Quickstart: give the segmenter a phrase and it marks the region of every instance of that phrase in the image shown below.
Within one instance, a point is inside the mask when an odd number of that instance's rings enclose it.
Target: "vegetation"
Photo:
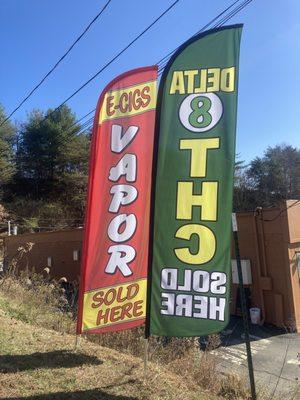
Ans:
[[[55,112],[50,109],[45,113],[40,110],[33,110],[28,116],[26,121],[17,127],[8,121],[0,129],[0,202],[5,208],[8,213],[7,218],[18,222],[19,228],[24,231],[39,229],[51,229],[68,226],[77,226],[83,222],[84,216],[88,169],[90,138],[90,131],[86,130],[76,123],[76,119],[70,108],[65,105]],[[236,162],[234,196],[234,211],[252,211],[258,206],[274,206],[278,201],[286,199],[300,199],[300,150],[289,145],[279,145],[266,150],[263,157],[257,157],[247,165],[241,161]],[[6,116],[4,109],[0,106],[0,124]]]
[[[15,170],[14,155],[14,144],[16,132],[16,127],[12,123],[8,122],[0,127],[0,196],[3,195],[3,187],[11,180]],[[4,109],[0,104],[0,124],[6,117]]]
[[[62,292],[58,285],[45,283],[40,276],[31,274],[29,279],[28,275],[24,274],[17,278],[11,272],[0,281],[0,345],[2,352],[0,359],[0,397],[18,399],[92,399],[97,398],[114,400],[121,399],[163,399],[212,400],[217,398],[212,392],[202,388],[200,384],[193,381],[197,371],[196,363],[193,368],[195,375],[186,375],[178,372],[180,358],[192,353],[192,346],[187,346],[179,351],[179,342],[176,351],[174,344],[170,346],[168,357],[161,352],[160,357],[149,362],[146,373],[144,371],[142,359],[113,349],[119,347],[121,341],[115,336],[110,337],[111,348],[100,346],[83,338],[79,349],[75,351],[74,321],[71,313],[62,312]],[[135,347],[143,348],[143,341],[139,332],[128,331],[127,340],[131,341],[127,349]],[[159,354],[160,345],[156,343],[156,350]],[[123,332],[123,344],[126,339]],[[211,378],[214,370],[210,370]],[[174,360],[178,362],[175,367]],[[189,366],[185,364],[186,371]],[[209,375],[207,371],[206,381]]]
[[[211,337],[208,351],[200,351],[197,339],[173,339],[168,342],[152,337],[148,348],[149,361],[145,372],[144,368],[144,350],[143,329],[138,329],[102,335],[90,335],[82,337],[79,348],[75,349],[75,321],[72,310],[67,308],[64,292],[59,285],[54,282],[45,281],[42,277],[33,273],[28,274],[24,272],[18,277],[13,267],[8,273],[0,278],[0,349],[0,399],[57,400],[86,399],[127,400],[216,400],[220,399],[245,400],[250,399],[246,381],[238,376],[220,373],[217,358],[210,350],[218,346],[218,336]],[[266,400],[270,396],[260,390],[258,400]],[[294,392],[290,399],[297,398]]]
[[[210,396],[199,393],[194,389],[188,389],[187,385],[182,378],[168,371],[163,371],[161,367],[150,364],[147,373],[147,379],[144,378],[143,365],[142,360],[91,343],[83,339],[78,351],[74,351],[75,336],[69,335],[62,330],[60,324],[60,332],[45,329],[44,324],[52,313],[58,320],[62,318],[61,313],[53,311],[50,306],[47,315],[43,320],[29,317],[28,321],[24,322],[24,314],[19,312],[20,298],[13,297],[12,304],[8,304],[3,298],[3,291],[1,295],[0,320],[1,325],[0,338],[1,353],[0,360],[0,397],[4,399],[37,399],[41,400],[99,399],[115,400],[120,399],[178,399],[183,398],[190,399],[209,400]],[[27,301],[29,294],[22,290],[16,283],[5,281],[16,294],[19,288],[23,305]],[[33,309],[27,303],[27,311]],[[34,327],[29,321],[37,323]],[[40,311],[41,319],[44,312]]]
[[[11,124],[7,122],[0,129],[0,151],[1,155],[0,172],[0,182],[1,186],[0,201],[8,211],[11,219],[18,221],[18,225],[26,230],[38,227],[65,226],[77,225],[83,221],[87,180],[90,139],[90,132],[81,129],[69,107],[65,106],[56,111],[49,109],[46,114],[39,110],[32,111],[28,116],[27,121],[19,126],[18,130]],[[0,108],[0,123],[5,117],[4,110]]]
[[[263,157],[257,157],[247,166],[240,162],[236,166],[234,197],[234,207],[236,211],[246,211],[253,210],[256,206],[267,207],[275,206],[279,200],[295,199],[300,200],[300,150],[288,145],[278,145],[274,147],[268,147]]]
[[[17,275],[13,263],[8,274],[0,278],[0,344],[2,352],[0,363],[0,396],[13,399],[85,399],[100,398],[113,400],[122,399],[187,399],[204,400],[222,398],[234,400],[250,398],[247,386],[240,377],[220,374],[217,359],[211,353],[200,351],[197,339],[174,339],[167,341],[151,338],[149,345],[149,364],[146,374],[143,370],[144,345],[142,328],[102,335],[90,335],[83,339],[80,351],[74,352],[76,309],[71,307],[64,292],[57,283],[46,281],[34,273]],[[81,128],[69,107],[65,106],[58,111],[47,110],[46,114],[39,110],[31,111],[26,122],[17,127],[7,121],[0,129],[0,227],[8,218],[18,222],[21,231],[74,226],[83,222],[88,169],[90,133]],[[236,162],[234,192],[234,210],[239,211],[248,211],[260,206],[272,206],[284,199],[300,199],[300,150],[289,145],[282,145],[267,149],[262,157],[257,157],[248,164]],[[0,106],[0,124],[6,116],[4,110]],[[218,345],[218,338],[211,337],[210,346]],[[29,251],[30,246],[20,250],[20,255]]]

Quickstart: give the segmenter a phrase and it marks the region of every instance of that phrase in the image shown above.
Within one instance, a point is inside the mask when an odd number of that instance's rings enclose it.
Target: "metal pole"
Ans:
[[[144,338],[144,378],[146,378],[147,371],[148,359],[148,352],[149,340],[148,338]]]
[[[246,304],[245,291],[244,291],[242,271],[238,240],[238,230],[237,225],[236,214],[232,212],[232,224],[233,234],[235,249],[239,282],[240,296],[244,327],[245,340],[247,355],[248,368],[250,385],[251,389],[251,396],[252,400],[256,400],[255,378],[254,377],[253,364],[251,350],[249,331],[248,314]]]
[[[12,235],[11,234],[11,221],[8,221],[8,236]]]

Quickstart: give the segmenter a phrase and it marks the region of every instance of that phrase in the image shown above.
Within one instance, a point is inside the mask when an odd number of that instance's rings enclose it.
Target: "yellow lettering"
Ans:
[[[170,88],[170,94],[174,94],[178,91],[179,94],[185,94],[184,79],[183,71],[174,71],[173,73],[172,80]]]
[[[197,206],[201,207],[200,220],[212,221],[216,221],[217,217],[217,202],[218,182],[202,182],[202,195],[197,195],[193,194],[194,182],[178,182],[177,187],[177,206],[176,219],[183,219],[192,220],[192,215],[193,207]]]
[[[210,261],[213,257],[215,253],[216,247],[216,240],[214,235],[212,231],[207,227],[202,225],[194,224],[189,224],[181,227],[176,231],[175,237],[180,239],[189,240],[193,234],[197,234],[199,241],[199,245],[197,254],[192,254],[189,248],[177,248],[174,250],[176,255],[178,259],[185,263],[197,265],[206,263]]]
[[[200,72],[200,83],[199,87],[194,89],[194,93],[204,93],[206,92],[207,70],[205,69],[201,69]]]
[[[221,73],[221,90],[225,92],[232,92],[234,91],[235,77],[235,67],[231,67],[229,68],[224,68]]]
[[[188,71],[184,71],[184,75],[188,77],[187,86],[187,93],[193,93],[194,89],[194,81],[195,75],[199,74],[198,73],[198,70],[186,70]]]
[[[209,70],[208,68],[207,88],[207,92],[214,92],[219,91],[220,87],[220,68],[210,68]]]
[[[220,138],[210,138],[208,139],[184,139],[180,140],[180,150],[191,150],[191,160],[190,177],[206,177],[207,153],[209,149],[218,149],[220,145]]]
[[[213,92],[223,91],[224,92],[233,92],[235,89],[235,67],[230,67],[226,68],[212,68],[195,70],[175,71],[173,73],[170,88],[170,94],[185,94]],[[196,88],[196,81],[199,86]]]

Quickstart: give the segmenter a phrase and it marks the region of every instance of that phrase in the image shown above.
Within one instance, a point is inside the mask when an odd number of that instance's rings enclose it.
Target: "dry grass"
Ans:
[[[198,341],[194,339],[177,339],[165,340],[151,337],[149,345],[149,369],[145,378],[142,359],[144,351],[143,328],[101,335],[90,335],[82,338],[81,353],[74,354],[75,335],[75,322],[72,312],[65,312],[65,298],[58,284],[46,282],[38,275],[30,272],[30,278],[25,272],[19,276],[11,272],[0,280],[0,347],[4,356],[0,357],[0,396],[7,396],[1,398],[53,400],[51,399],[150,399],[203,400],[220,398],[234,400],[246,400],[250,398],[246,383],[237,375],[225,375],[219,372],[217,360],[211,353],[200,351]],[[219,347],[220,341],[218,335],[211,335],[207,348],[212,349]],[[260,399],[268,399],[267,395],[260,395]]]
[[[72,314],[63,311],[63,295],[59,286],[54,283],[50,284],[45,284],[40,276],[33,273],[30,280],[27,275],[23,274],[17,278],[10,276],[4,277],[0,282],[0,291],[4,294],[0,298],[0,308],[5,309],[10,316],[29,324],[40,326],[60,332],[71,333],[75,333],[74,321],[72,319]]]
[[[146,399],[193,400],[197,399],[202,400],[213,399],[209,396],[201,394],[199,390],[191,390],[183,379],[158,365],[149,364],[146,378],[144,374],[142,360],[129,355],[125,355],[114,350],[96,345],[84,339],[80,346],[80,351],[74,352],[74,336],[39,327],[35,327],[11,317],[1,310],[0,315],[1,332],[0,337],[0,345],[2,352],[0,359],[0,399],[7,399],[99,399]]]
[[[159,363],[149,362],[146,376],[144,375],[143,360],[130,355],[136,347],[136,353],[141,353],[143,348],[142,330],[127,331],[111,335],[110,340],[107,335],[102,336],[102,346],[83,338],[80,347],[80,352],[74,353],[75,339],[75,322],[71,313],[62,312],[64,304],[60,287],[54,283],[45,283],[40,276],[30,272],[30,280],[27,273],[17,277],[11,272],[0,280],[0,346],[1,350],[0,363],[0,399],[76,399],[166,399],[208,400],[214,397],[207,393],[202,394],[201,388],[195,384],[191,386],[180,376],[169,371]],[[87,337],[99,340],[100,335]],[[116,350],[104,346],[112,345]]]

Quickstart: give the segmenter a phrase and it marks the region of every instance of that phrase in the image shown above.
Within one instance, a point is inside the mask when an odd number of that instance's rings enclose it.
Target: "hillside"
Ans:
[[[200,387],[187,381],[184,377],[173,373],[158,364],[149,363],[146,376],[144,375],[143,360],[117,351],[112,349],[94,344],[82,338],[78,351],[74,350],[75,340],[74,335],[47,329],[47,314],[44,303],[40,305],[40,319],[33,315],[37,308],[33,299],[31,304],[27,304],[26,289],[12,282],[8,285],[0,285],[0,347],[1,351],[0,360],[0,400],[9,399],[29,399],[34,400],[105,399],[109,400],[128,399],[148,399],[155,400],[164,399],[206,400],[214,398],[200,391]],[[32,325],[34,316],[39,326]],[[12,301],[7,301],[10,294]],[[19,287],[20,293],[15,293]]]
[[[80,350],[74,352],[74,336],[57,332],[39,327],[34,327],[10,316],[5,310],[0,310],[0,346],[1,350],[0,363],[0,399],[7,399],[104,399],[197,399],[208,399],[207,395],[202,397],[194,390],[189,389],[186,383],[180,377],[152,364],[149,365],[148,371],[145,380],[142,360],[91,343],[86,340],[81,341]]]

